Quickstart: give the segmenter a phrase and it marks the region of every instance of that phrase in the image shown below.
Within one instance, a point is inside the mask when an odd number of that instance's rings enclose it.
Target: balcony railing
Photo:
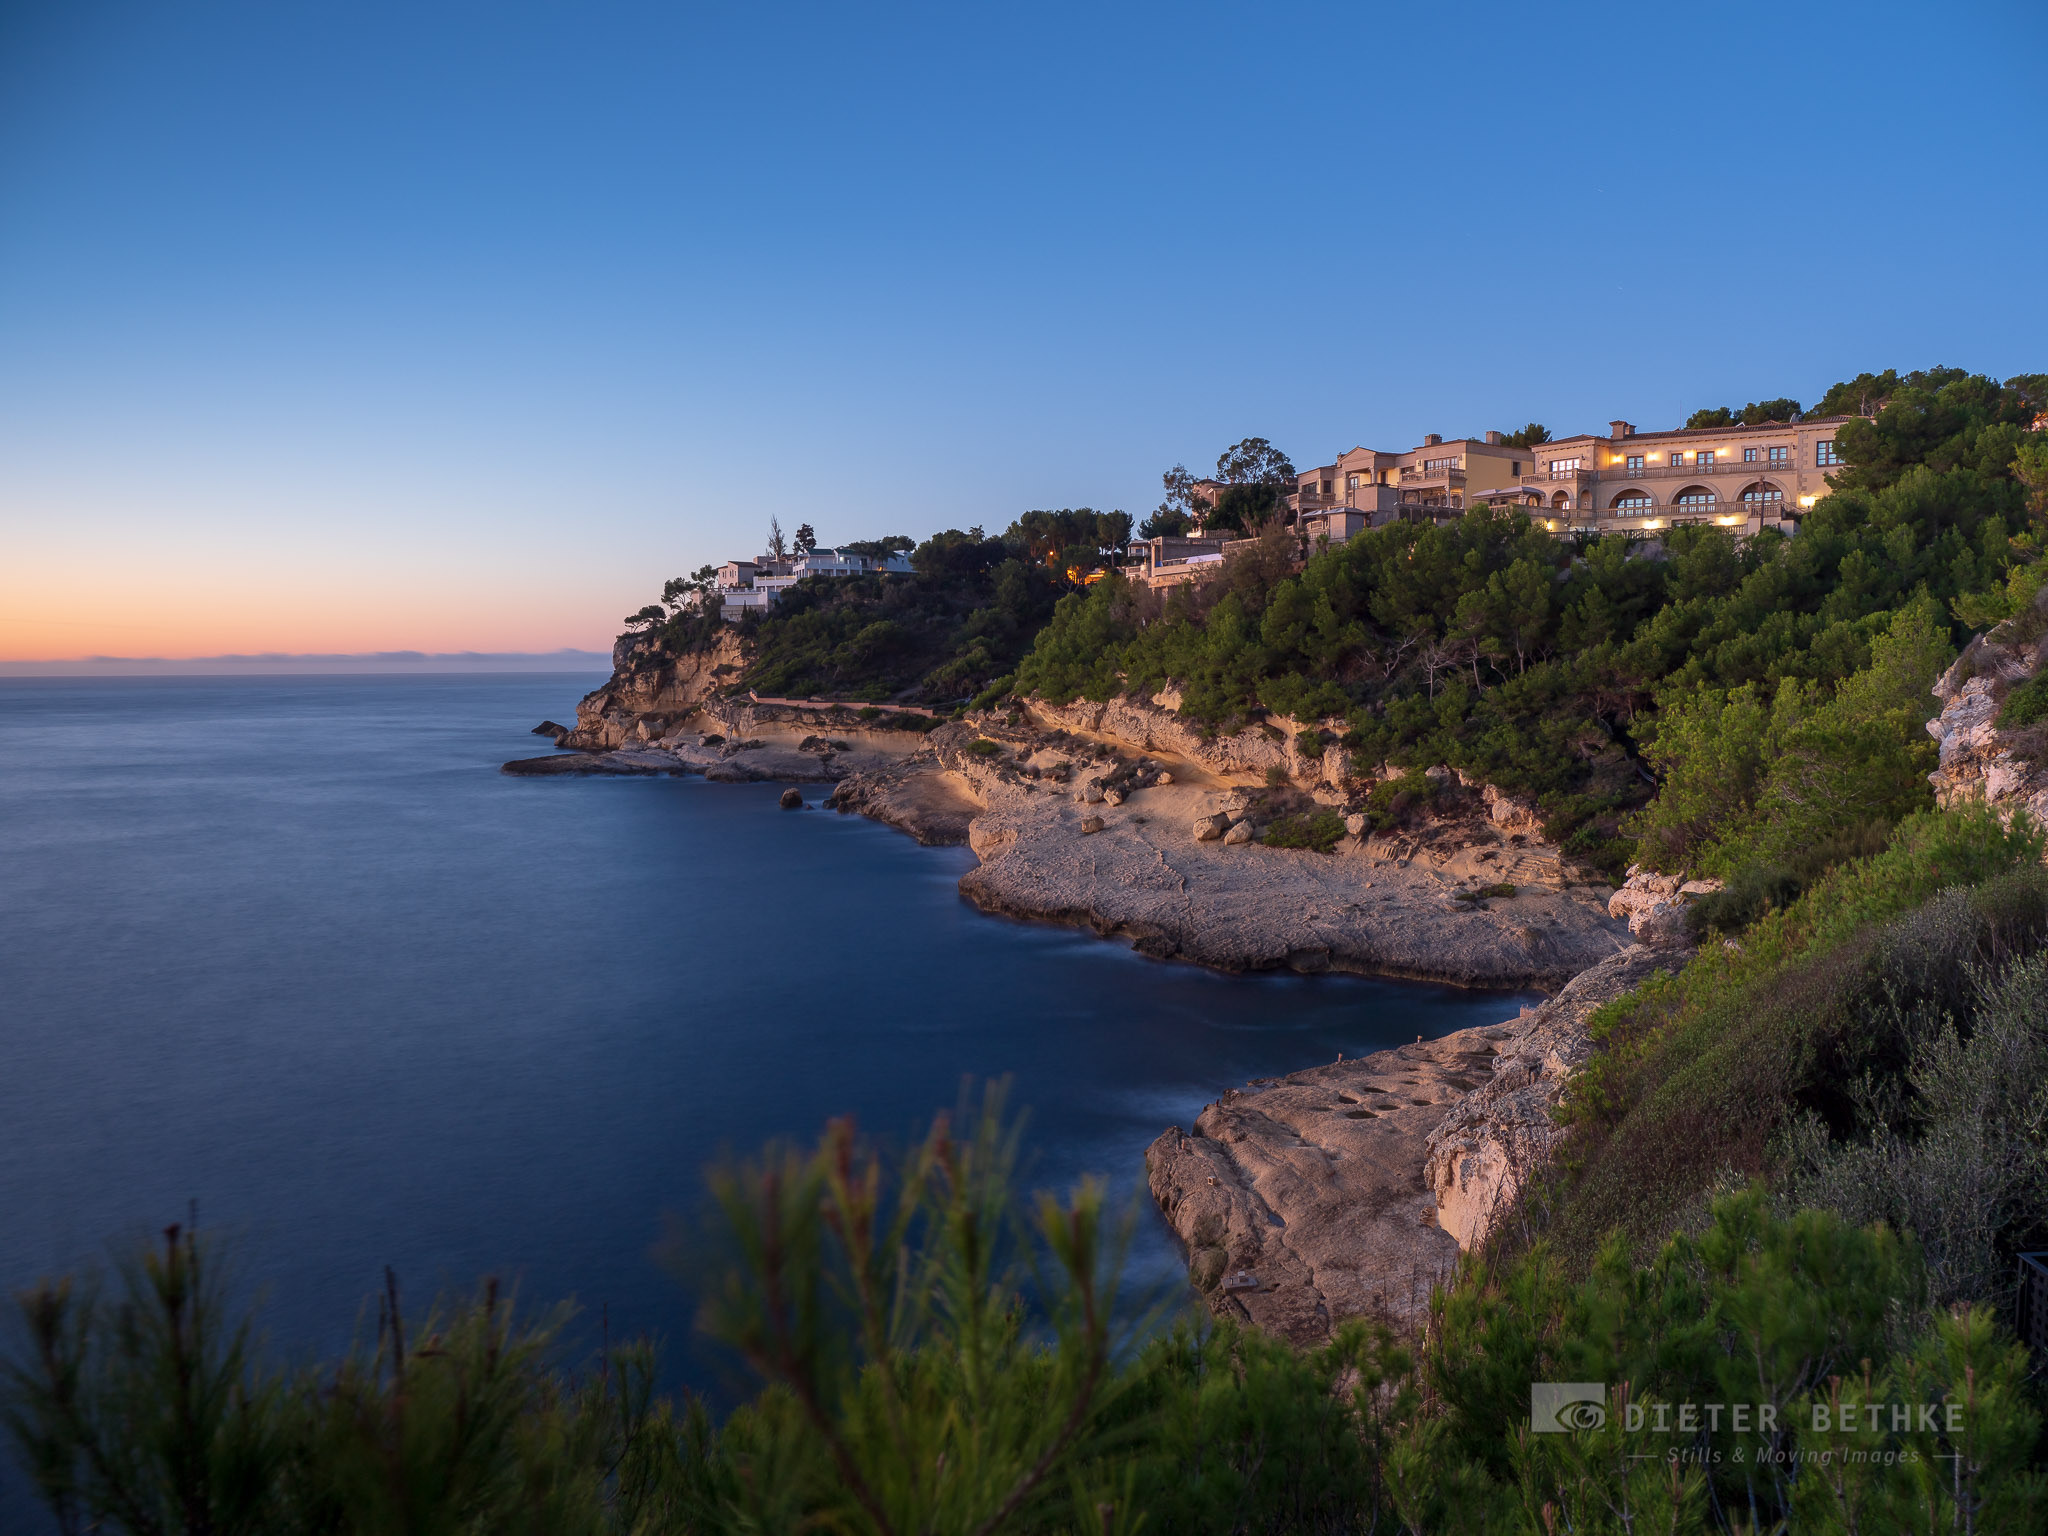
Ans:
[[[1745,473],[1761,476],[1792,473],[1800,467],[1794,461],[1745,461],[1729,459],[1702,466],[1697,464],[1630,467],[1620,464],[1564,472],[1556,478],[1575,480],[1608,480],[1678,478]],[[1547,473],[1520,476],[1522,484],[1534,486],[1552,483],[1553,477]]]

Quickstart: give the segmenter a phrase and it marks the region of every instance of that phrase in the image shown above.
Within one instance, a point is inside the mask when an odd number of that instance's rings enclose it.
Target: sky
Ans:
[[[2003,376],[2048,369],[2048,9],[2035,0],[1754,4],[706,5],[589,0],[5,0],[0,5],[0,661],[273,653],[600,651],[666,577],[759,549],[770,515],[834,541],[1007,522],[1035,506],[1154,507],[1168,465],[1205,469],[1238,437],[1264,435],[1306,468],[1356,444],[1392,448],[1539,420],[1556,432],[1678,425],[1696,407],[1819,393],[1857,371],[1950,364]]]

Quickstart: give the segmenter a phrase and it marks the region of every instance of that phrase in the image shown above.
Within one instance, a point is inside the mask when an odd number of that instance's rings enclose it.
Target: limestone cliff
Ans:
[[[1348,1317],[1371,1316],[1410,1326],[1422,1318],[1432,1286],[1450,1276],[1461,1250],[1479,1240],[1510,1209],[1527,1174],[1549,1156],[1560,1132],[1548,1114],[1563,1084],[1591,1052],[1585,1021],[1598,1006],[1686,957],[1683,952],[1636,945],[1612,955],[1571,982],[1555,998],[1504,1023],[1252,1083],[1204,1108],[1189,1130],[1172,1127],[1153,1143],[1146,1158],[1152,1196],[1189,1253],[1191,1282],[1218,1315],[1234,1315],[1300,1343],[1316,1343]]]
[[[561,746],[589,752],[606,752],[659,738],[679,724],[717,690],[737,678],[747,659],[737,631],[726,627],[707,648],[675,652],[657,636],[622,635],[613,648],[613,677],[578,703],[576,726],[558,740]]]
[[[1318,798],[1333,803],[1343,800],[1342,787],[1361,768],[1344,748],[1333,744],[1303,750],[1305,737],[1320,726],[1280,718],[1224,736],[1204,731],[1198,723],[1179,714],[1180,696],[1169,690],[1150,699],[1122,698],[1103,703],[1080,700],[1058,706],[1034,699],[1025,707],[1030,717],[1045,726],[1088,738],[1105,740],[1139,753],[1164,754],[1190,762],[1215,775],[1263,778],[1275,767]],[[1320,723],[1334,734],[1344,730],[1342,721]]]
[[[1929,777],[1942,806],[1983,801],[2006,815],[2023,808],[2038,823],[2048,826],[2048,730],[2039,725],[2001,729],[1997,719],[2012,689],[2037,677],[2048,657],[2048,587],[2029,608],[1975,640],[1932,687],[1941,712],[1925,727],[1939,745],[1939,766]]]
[[[1508,1024],[1502,1031],[1489,1078],[1461,1098],[1427,1136],[1423,1180],[1436,1199],[1436,1222],[1464,1249],[1480,1244],[1513,1208],[1527,1177],[1547,1163],[1563,1131],[1552,1116],[1570,1079],[1594,1051],[1586,1023],[1593,1012],[1662,969],[1674,969],[1689,956],[1683,949],[1638,944],[1579,974],[1554,997]]]

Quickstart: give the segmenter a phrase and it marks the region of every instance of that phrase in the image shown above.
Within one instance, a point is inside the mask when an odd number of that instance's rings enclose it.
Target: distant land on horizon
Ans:
[[[489,672],[564,672],[609,671],[610,653],[565,648],[545,653],[422,652],[229,654],[187,658],[95,656],[63,660],[0,660],[0,677],[68,676],[72,677],[177,675],[202,676],[322,674],[394,674]]]

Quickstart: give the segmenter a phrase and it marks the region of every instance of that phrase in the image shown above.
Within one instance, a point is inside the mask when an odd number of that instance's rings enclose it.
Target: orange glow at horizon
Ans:
[[[396,651],[514,653],[609,649],[622,617],[652,596],[646,572],[607,570],[559,552],[528,549],[460,558],[395,542],[388,550],[247,549],[229,554],[156,548],[114,539],[86,549],[71,541],[34,541],[0,532],[0,662],[70,661],[93,657],[188,659],[237,654],[358,654]]]

